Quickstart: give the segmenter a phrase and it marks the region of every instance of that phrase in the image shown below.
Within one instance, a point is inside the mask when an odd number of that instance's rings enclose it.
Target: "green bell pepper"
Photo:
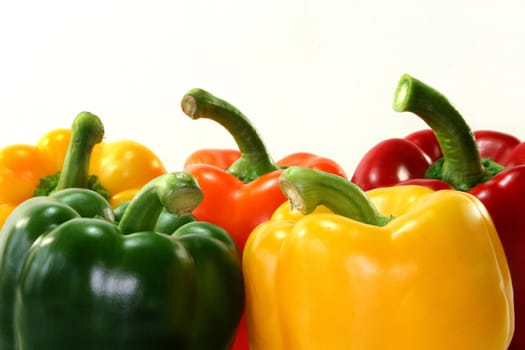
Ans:
[[[149,182],[132,200],[117,224],[110,204],[99,193],[83,188],[64,188],[48,196],[33,197],[20,204],[9,216],[0,232],[0,349],[228,349],[234,337],[244,306],[244,286],[239,252],[229,234],[218,226],[196,221],[182,225],[170,234],[154,231],[159,217],[164,210],[182,217],[190,213],[202,200],[202,192],[194,178],[188,173],[178,172],[163,175]]]

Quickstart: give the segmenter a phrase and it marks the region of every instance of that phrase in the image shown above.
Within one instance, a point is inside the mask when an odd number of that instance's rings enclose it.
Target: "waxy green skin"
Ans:
[[[227,233],[217,226],[202,222],[190,222],[178,228],[172,235],[146,229],[152,223],[134,222],[136,218],[143,219],[133,211],[117,225],[114,221],[112,209],[105,199],[92,191],[83,189],[72,189],[67,196],[62,190],[48,197],[34,197],[21,204],[9,217],[0,233],[0,349],[228,349],[233,339],[244,305],[244,292],[240,258],[234,243]],[[135,207],[147,212],[149,219],[170,205],[150,192]],[[172,191],[160,186],[165,193]],[[141,228],[136,233],[132,228]],[[179,208],[171,208],[175,213]]]

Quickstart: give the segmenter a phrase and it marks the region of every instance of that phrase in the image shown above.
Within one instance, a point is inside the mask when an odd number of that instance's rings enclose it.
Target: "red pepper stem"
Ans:
[[[486,179],[486,170],[483,165],[475,139],[469,127],[461,115],[453,106],[444,95],[431,87],[405,73],[400,79],[395,94],[393,105],[394,110],[400,112],[412,112],[421,118],[434,132],[443,154],[443,159],[439,176],[435,175],[458,189],[467,190]]]
[[[59,179],[54,191],[57,191],[68,188],[88,188],[89,173],[88,175],[91,154],[94,146],[102,141],[104,134],[104,127],[100,119],[92,113],[86,112],[80,112],[74,120],[71,129],[71,139],[65,157]]]
[[[175,214],[180,217],[188,215],[203,201],[203,193],[196,180],[191,174],[183,172],[174,172],[162,175],[150,181],[136,194],[127,207],[119,223],[120,232],[125,235],[135,232],[152,231],[154,228],[164,207],[169,212]]]
[[[391,219],[384,216],[379,212],[363,190],[351,182],[340,176],[314,169],[296,166],[292,166],[283,171],[280,177],[280,185],[283,192],[288,199],[292,210],[298,209],[304,215],[311,213],[317,206],[322,205],[326,207],[336,214],[371,225],[382,226],[389,222]]]
[[[206,118],[213,120],[226,128],[233,137],[241,153],[241,157],[226,170],[244,182],[249,182],[267,173],[278,169],[277,164],[273,161],[256,129],[246,117],[237,108],[225,101],[201,89],[192,89],[182,98],[181,105],[183,112],[193,119]]]

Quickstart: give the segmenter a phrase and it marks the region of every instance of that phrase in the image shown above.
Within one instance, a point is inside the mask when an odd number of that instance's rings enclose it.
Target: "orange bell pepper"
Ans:
[[[273,160],[257,130],[243,113],[228,102],[204,90],[196,88],[191,90],[182,98],[181,107],[184,113],[192,119],[209,119],[223,126],[233,137],[239,149],[204,149],[198,150],[189,155],[184,164],[184,170],[195,176],[205,195],[203,202],[191,213],[201,220],[208,221],[224,228],[232,235],[241,251],[250,232],[260,223],[269,219],[274,210],[286,200],[278,185],[278,178],[283,168],[294,165],[298,165],[321,170],[346,177],[344,170],[333,160],[306,152],[294,153],[277,162]]]
[[[511,279],[505,255],[492,221],[485,207],[471,194],[450,190],[435,191],[421,186],[387,187],[365,192],[345,179],[312,169],[292,167],[281,174],[280,183],[289,200],[276,210],[271,220],[261,224],[252,232],[245,246],[243,260],[246,294],[246,317],[251,349],[292,349],[441,350],[445,349],[478,350],[507,350],[514,330],[513,301]]]
[[[23,144],[10,145],[0,149],[0,227],[13,209],[23,201],[33,196],[42,179],[55,175],[61,170],[69,143],[71,135],[70,129],[60,128],[47,132],[35,145]],[[122,202],[128,200],[145,184],[150,180],[166,172],[164,165],[158,157],[146,146],[135,141],[125,140],[111,142],[103,142],[95,145],[92,151],[89,169],[89,173],[95,175],[103,188],[109,192],[111,205],[116,206]]]
[[[287,200],[279,187],[278,178],[283,168],[293,165],[299,165],[326,171],[346,178],[345,170],[333,160],[306,152],[294,153],[278,161],[274,162],[257,130],[246,116],[234,106],[202,89],[192,89],[182,98],[181,105],[183,112],[193,119],[207,118],[218,123],[226,129],[234,139],[239,149],[235,150],[221,149],[209,149],[197,150],[187,158],[183,169],[195,177],[204,193],[204,200],[192,213],[197,219],[210,222],[224,228],[233,238],[241,251],[250,232],[259,224],[269,219],[276,208]],[[231,350],[248,350],[247,336],[243,317],[240,324],[237,336]]]

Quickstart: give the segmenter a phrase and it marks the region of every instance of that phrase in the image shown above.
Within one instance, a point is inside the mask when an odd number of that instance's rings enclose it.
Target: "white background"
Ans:
[[[69,127],[75,115],[84,110],[97,114],[105,124],[106,141],[134,139],[146,144],[159,155],[169,170],[180,170],[184,160],[193,150],[209,147],[236,148],[233,140],[221,127],[206,119],[192,121],[180,110],[180,100],[186,91],[195,87],[203,88],[237,106],[257,127],[274,159],[299,151],[307,151],[335,159],[350,174],[367,149],[385,138],[400,137],[426,126],[416,116],[394,112],[391,107],[394,90],[400,75],[408,73],[428,83],[447,95],[468,121],[472,129],[498,129],[525,139],[524,103],[525,99],[525,2],[517,0],[481,1],[352,0],[182,1],[38,1],[0,0],[0,147],[15,143],[35,143],[45,132],[58,127]]]

